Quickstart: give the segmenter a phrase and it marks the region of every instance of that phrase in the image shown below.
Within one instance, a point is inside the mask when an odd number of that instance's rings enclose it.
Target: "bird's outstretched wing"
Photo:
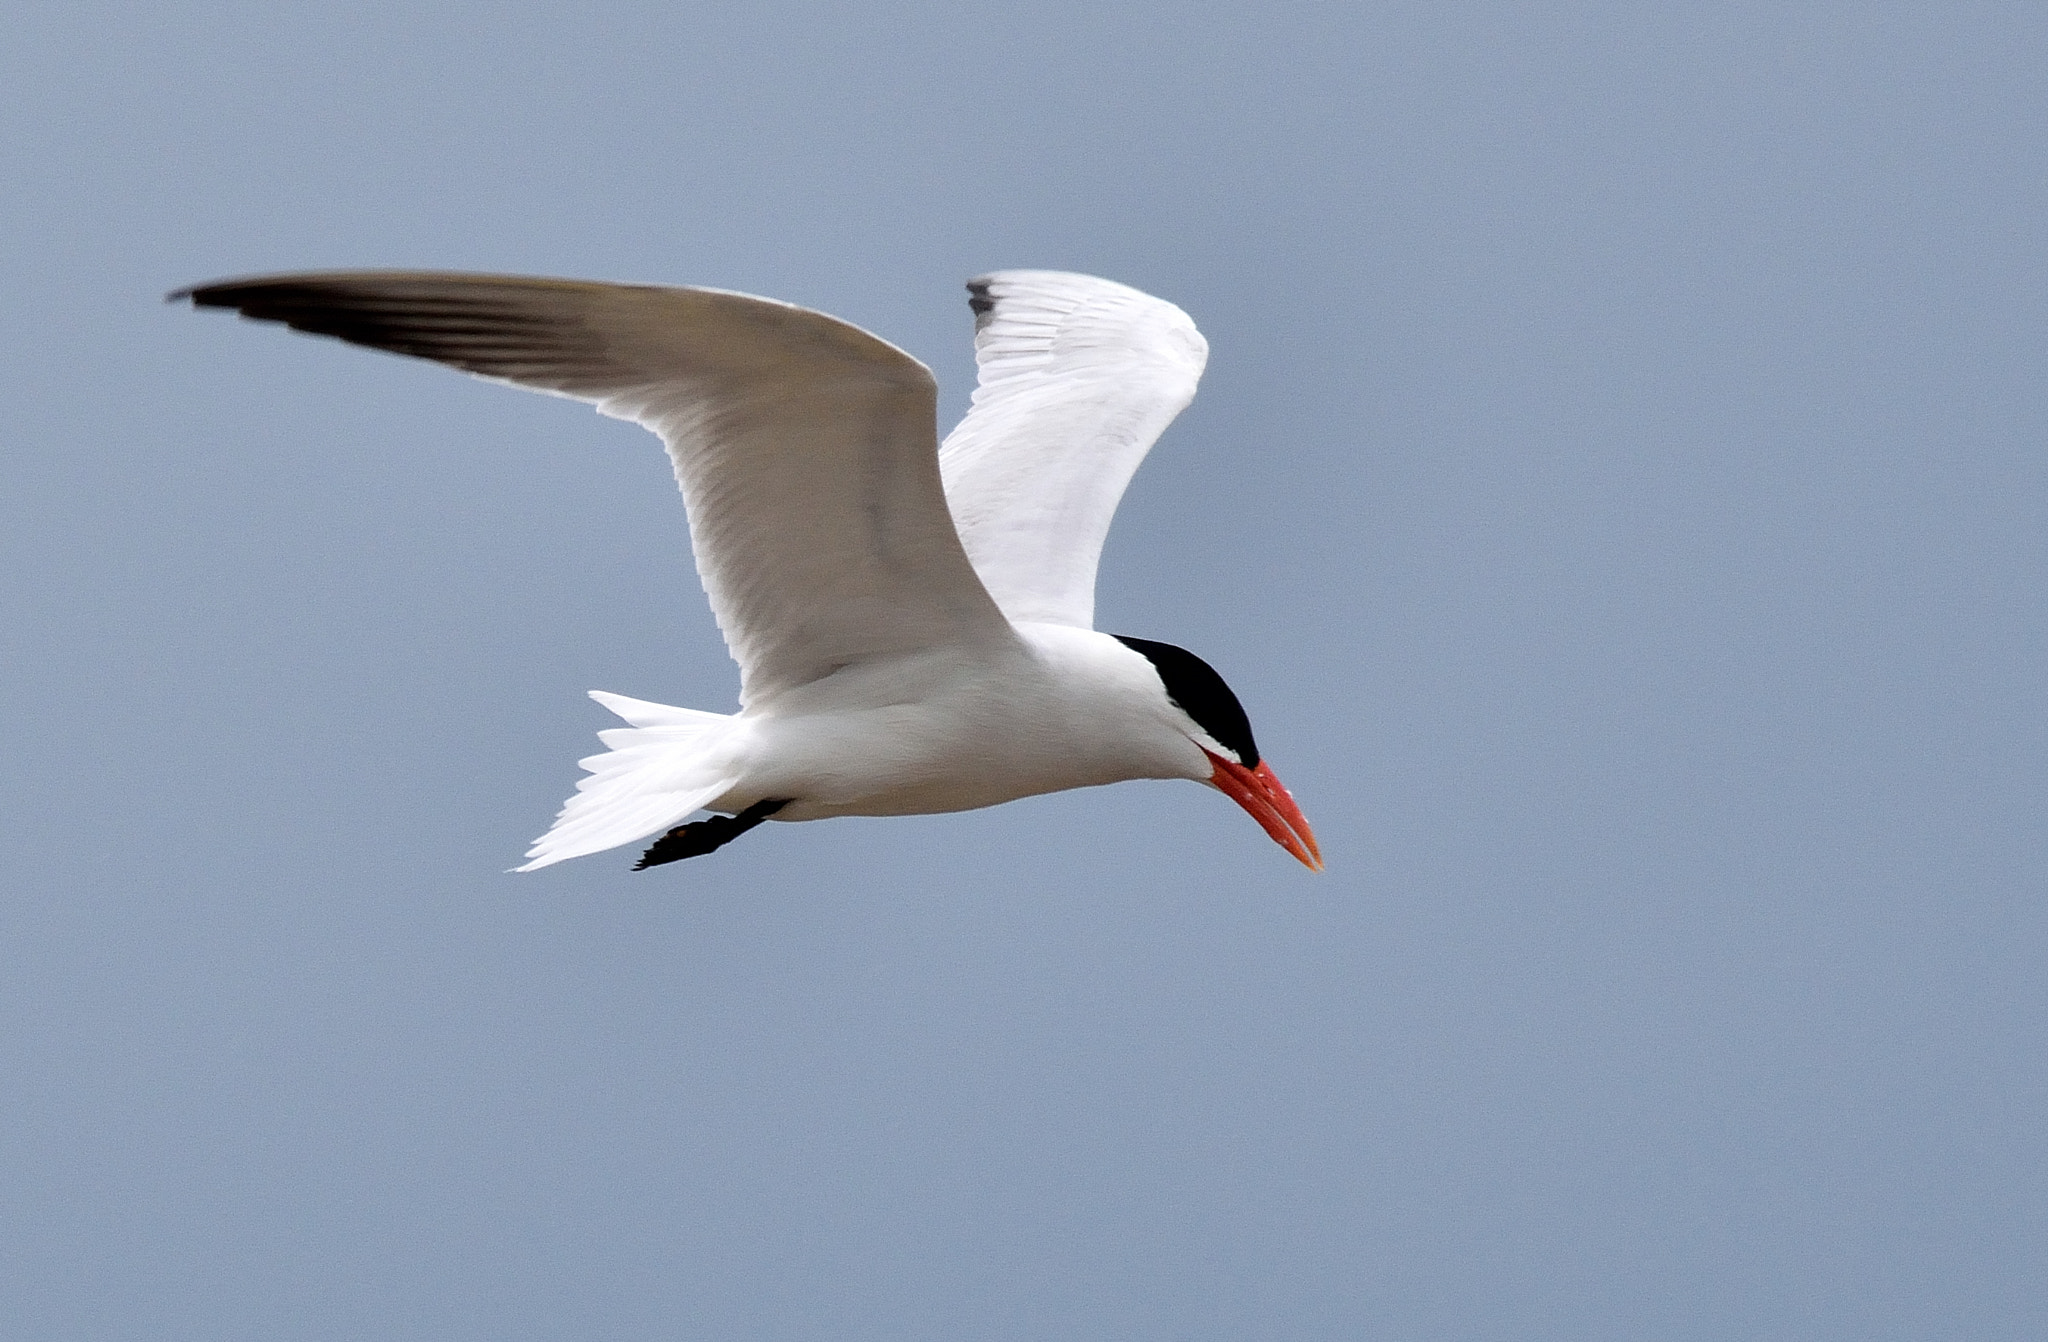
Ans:
[[[742,702],[751,705],[866,660],[919,649],[1006,641],[1014,635],[970,565],[948,513],[936,457],[935,390],[928,368],[887,342],[835,318],[780,302],[716,290],[429,272],[346,272],[261,277],[206,284],[171,296],[346,341],[441,362],[482,377],[591,402],[604,414],[638,422],[662,436],[671,456],[688,512],[697,568],[728,646],[742,670]]]
[[[1160,433],[1191,400],[1207,357],[1207,343],[1181,308],[1126,286],[1076,273],[1018,270],[992,273],[970,282],[979,381],[968,415],[945,441],[940,458],[948,504],[974,569],[1009,619],[1092,627],[1098,558],[1118,502],[1135,470]]]

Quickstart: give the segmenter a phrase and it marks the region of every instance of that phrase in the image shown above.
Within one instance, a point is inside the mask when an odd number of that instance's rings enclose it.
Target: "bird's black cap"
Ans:
[[[1170,700],[1216,741],[1236,754],[1244,768],[1256,768],[1261,759],[1247,716],[1236,696],[1216,671],[1195,654],[1172,644],[1113,634],[1118,641],[1149,659],[1158,673]]]

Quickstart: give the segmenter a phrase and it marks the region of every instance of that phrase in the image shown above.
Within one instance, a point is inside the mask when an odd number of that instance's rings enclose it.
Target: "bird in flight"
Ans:
[[[1322,867],[1309,823],[1261,755],[1239,700],[1209,664],[1175,645],[1094,631],[1094,587],[1100,550],[1120,497],[1147,450],[1194,394],[1208,345],[1181,308],[1118,283],[1067,272],[1008,270],[969,282],[979,380],[968,415],[940,445],[933,374],[904,351],[847,322],[790,304],[727,291],[459,273],[375,271],[275,275],[202,284],[169,297],[383,350],[436,361],[492,381],[577,399],[654,431],[667,447],[686,507],[697,569],[741,678],[740,712],[728,715],[591,692],[627,725],[599,733],[607,752],[580,761],[588,773],[519,872],[656,836],[635,870],[710,852],[765,821],[935,813],[981,808],[1028,796],[1140,778],[1192,779],[1222,790],[1304,865]]]

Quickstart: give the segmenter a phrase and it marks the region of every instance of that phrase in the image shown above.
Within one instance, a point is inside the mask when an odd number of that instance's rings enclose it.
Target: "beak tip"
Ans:
[[[1320,848],[1305,817],[1286,788],[1263,760],[1251,768],[1209,753],[1214,768],[1210,781],[1253,817],[1274,841],[1314,872],[1325,870]]]

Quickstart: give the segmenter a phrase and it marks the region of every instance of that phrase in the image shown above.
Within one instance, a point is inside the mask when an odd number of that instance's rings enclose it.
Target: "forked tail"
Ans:
[[[531,860],[514,870],[525,872],[641,839],[670,828],[729,790],[738,779],[732,716],[658,704],[594,690],[590,696],[630,724],[598,733],[608,751],[578,761],[591,776],[580,781],[550,829],[525,855]]]

